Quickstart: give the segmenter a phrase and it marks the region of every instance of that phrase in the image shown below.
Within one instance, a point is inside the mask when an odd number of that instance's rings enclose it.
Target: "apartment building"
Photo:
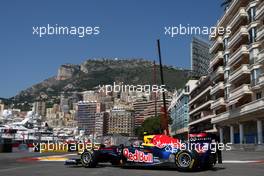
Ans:
[[[108,115],[108,113],[106,112],[97,112],[95,115],[95,132],[96,136],[102,136],[106,134],[107,132]]]
[[[132,111],[131,110],[127,110],[120,108],[114,107],[110,112],[109,116],[108,125],[108,134],[120,134],[126,136],[133,136],[134,134],[134,116]]]
[[[1,99],[0,102],[0,116],[4,115],[3,114],[4,108],[5,108],[4,103],[1,102]]]
[[[212,56],[209,69],[210,73],[210,81],[213,83],[207,88],[211,87],[210,93],[212,102],[210,107],[213,113],[212,124],[218,128],[221,141],[235,143],[254,143],[263,144],[264,99],[264,27],[263,23],[264,19],[264,0],[233,0],[229,5],[223,16],[218,20],[217,27],[228,27],[232,30],[230,34],[226,33],[222,35],[219,34],[214,37],[210,37],[212,44],[210,48],[210,52]]]
[[[188,126],[189,120],[189,104],[188,106],[189,100],[189,94],[193,89],[196,85],[197,80],[190,80],[185,84],[185,88],[181,90],[175,92],[175,94],[173,95],[171,103],[168,109],[169,113],[170,111],[170,116],[172,120],[172,125],[170,125],[170,134],[177,136],[179,138],[183,139],[187,139],[188,132],[189,130]]]
[[[195,88],[190,92],[189,97],[190,97],[189,104],[189,131],[190,133],[209,132],[216,132],[215,126],[211,124],[211,119],[213,116],[213,111],[211,110],[211,106],[212,102],[210,93],[212,88],[212,83],[209,76],[202,76],[196,83]]]
[[[209,42],[197,37],[193,37],[192,40],[190,50],[191,48],[191,65],[192,77],[195,78],[199,78],[202,76],[208,75],[208,70],[210,59],[209,49],[210,45]]]
[[[150,100],[148,101],[137,101],[133,103],[133,106],[135,118],[135,127],[141,126],[146,119],[153,116],[157,115],[157,116],[161,114],[161,109],[163,106],[163,100]],[[166,107],[169,107],[171,100],[172,99],[166,99]]]
[[[104,120],[104,113],[101,112],[104,111],[104,106],[100,103],[98,103],[94,101],[79,101],[77,105],[77,120],[78,128],[84,130],[85,130],[85,134],[94,134],[97,132],[100,136],[103,132],[104,128],[103,124]]]
[[[34,102],[33,105],[33,111],[34,113],[39,115],[42,116],[42,120],[45,120],[46,114],[46,102],[42,101],[36,101],[38,102]]]

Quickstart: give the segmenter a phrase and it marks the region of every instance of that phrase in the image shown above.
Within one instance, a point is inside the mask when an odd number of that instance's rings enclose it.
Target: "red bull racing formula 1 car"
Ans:
[[[85,150],[81,155],[80,159],[70,159],[65,161],[65,165],[78,165],[80,164],[85,167],[96,167],[98,163],[102,163],[109,162],[113,165],[119,165],[122,167],[130,167],[134,166],[145,167],[151,167],[158,166],[163,167],[174,168],[181,171],[190,171],[198,169],[208,169],[213,167],[217,162],[221,164],[221,155],[214,145],[214,149],[211,148],[214,141],[213,137],[205,133],[198,134],[189,135],[189,141],[182,144],[179,139],[174,138],[164,135],[152,135],[144,136],[144,142],[140,145],[123,146],[123,145],[118,146],[106,147],[102,145],[98,150]]]

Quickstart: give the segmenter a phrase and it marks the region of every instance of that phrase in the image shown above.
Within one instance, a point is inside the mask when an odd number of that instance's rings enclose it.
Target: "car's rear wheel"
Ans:
[[[84,167],[90,167],[88,168],[96,167],[97,163],[95,155],[96,154],[92,151],[86,151],[82,153],[81,156],[81,162]]]
[[[198,160],[195,152],[194,151],[190,151],[184,150],[185,151],[181,151],[176,154],[176,156],[175,160],[176,166],[179,170],[184,171],[189,171],[194,170],[197,166],[197,164]]]

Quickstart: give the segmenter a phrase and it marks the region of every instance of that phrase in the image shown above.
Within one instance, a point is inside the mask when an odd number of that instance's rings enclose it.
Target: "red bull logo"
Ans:
[[[128,161],[139,162],[149,163],[153,163],[153,157],[152,153],[145,154],[144,152],[137,150],[135,150],[135,153],[130,152],[127,148],[123,150],[123,155],[126,157]]]
[[[152,142],[155,146],[159,148],[163,148],[167,145],[171,145],[173,146],[179,143],[179,140],[174,138],[168,137],[170,136],[162,135],[155,135],[152,140]]]

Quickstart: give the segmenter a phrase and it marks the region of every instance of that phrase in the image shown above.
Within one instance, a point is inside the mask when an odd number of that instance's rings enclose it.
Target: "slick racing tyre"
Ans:
[[[197,168],[198,160],[197,153],[194,151],[190,151],[185,150],[181,151],[176,154],[175,161],[176,166],[178,170],[183,171],[191,171],[196,169]]]
[[[81,156],[81,162],[83,166],[87,168],[91,168],[96,167],[97,163],[96,158],[94,151],[86,151],[82,153]]]

